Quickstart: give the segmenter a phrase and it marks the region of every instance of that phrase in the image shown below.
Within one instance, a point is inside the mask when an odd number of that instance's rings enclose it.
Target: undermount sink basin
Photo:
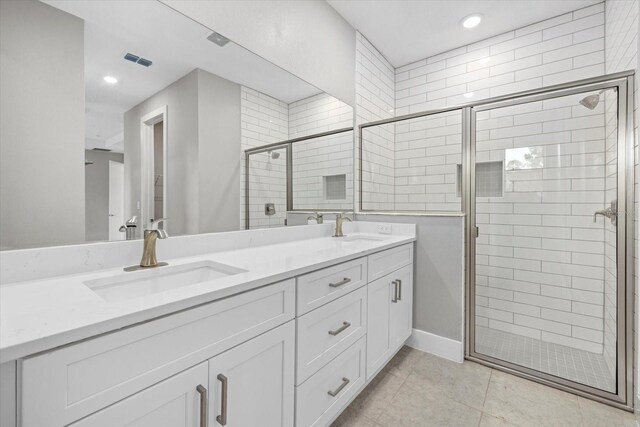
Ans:
[[[367,241],[383,241],[388,239],[388,237],[371,235],[348,235],[341,239],[345,242]]]
[[[182,265],[158,267],[151,269],[119,274],[115,276],[85,281],[84,284],[106,301],[115,302],[136,298],[172,290],[208,281],[246,272],[245,270],[231,266],[210,261],[201,261]]]

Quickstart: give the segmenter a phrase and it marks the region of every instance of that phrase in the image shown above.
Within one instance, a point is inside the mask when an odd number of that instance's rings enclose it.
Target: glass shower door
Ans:
[[[619,196],[626,194],[619,188],[618,95],[616,87],[600,85],[593,90],[563,95],[553,94],[474,108],[475,142],[471,147],[475,165],[471,200],[475,222],[473,292],[471,355],[543,379],[597,393],[618,393],[620,363],[618,316],[618,229],[626,220],[623,214],[617,215]]]

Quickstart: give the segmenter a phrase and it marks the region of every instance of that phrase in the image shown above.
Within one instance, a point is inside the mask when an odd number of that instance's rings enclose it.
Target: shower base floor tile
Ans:
[[[531,338],[484,327],[476,326],[476,352],[512,363],[610,392],[616,392],[616,382],[615,373],[610,371],[606,363],[603,355]]]

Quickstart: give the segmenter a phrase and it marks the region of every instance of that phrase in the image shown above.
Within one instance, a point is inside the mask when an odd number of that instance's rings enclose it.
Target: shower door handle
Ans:
[[[597,220],[597,216],[600,215],[610,219],[612,223],[615,227],[617,224],[617,200],[611,201],[611,206],[601,210],[597,210],[594,214],[593,219],[594,224]]]

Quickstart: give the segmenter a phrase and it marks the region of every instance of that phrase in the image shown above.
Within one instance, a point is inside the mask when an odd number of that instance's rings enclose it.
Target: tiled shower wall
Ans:
[[[597,353],[603,351],[604,227],[606,219],[601,217],[594,224],[593,213],[604,206],[606,172],[604,102],[592,111],[578,104],[585,93],[480,112],[477,116],[477,162],[488,161],[504,162],[508,150],[525,148],[527,154],[537,153],[537,162],[509,171],[506,164],[500,166],[504,188],[502,197],[476,197],[476,220],[480,231],[476,251],[476,324]]]
[[[628,70],[639,69],[638,43],[639,7],[637,0],[631,1],[606,1],[606,73],[612,73]],[[638,262],[638,256],[640,248],[638,244],[638,203],[639,199],[638,186],[639,171],[638,166],[638,130],[637,126],[640,120],[638,113],[638,86],[639,82],[636,73],[634,99],[635,97],[634,153],[635,199],[633,207],[633,217],[629,211],[626,218],[633,218],[636,238],[634,239],[635,253],[635,295],[636,305],[638,300],[638,273],[640,266]],[[611,286],[606,286],[605,291],[605,354],[608,365],[615,367],[615,361],[613,353],[607,350],[607,342],[613,339],[612,332],[616,321],[612,318],[611,311],[614,307],[614,303]],[[637,332],[637,306],[634,327],[634,336]],[[609,107],[609,98],[607,98],[607,107]],[[634,350],[637,358],[637,346]],[[637,370],[638,363],[634,363]],[[608,132],[612,127],[608,126]]]
[[[294,209],[310,210],[321,209],[352,210],[353,204],[353,132],[346,132],[299,142],[293,145],[293,191]],[[353,126],[353,108],[326,93],[323,93],[289,104],[289,138],[291,139]],[[338,199],[326,194],[324,177],[344,175],[345,191]]]
[[[602,3],[446,52],[396,69],[395,74],[395,97],[396,115],[400,115],[438,108],[604,74],[604,7]],[[425,140],[424,120],[404,126],[397,125],[395,158],[396,162],[395,194],[403,197],[398,203],[397,210],[425,210],[425,204],[436,210],[460,210],[460,200],[456,195],[455,174],[461,151],[459,129],[454,121],[459,113],[441,125],[431,125],[426,132],[436,137],[446,133],[446,138]],[[415,164],[421,156],[436,169]],[[398,179],[399,175],[407,179]]]
[[[354,128],[356,132],[360,124],[394,117],[394,68],[367,39],[356,31],[356,115]],[[368,129],[363,135],[363,142],[362,201],[364,209],[373,210],[393,210],[395,195],[395,178],[394,165],[395,153],[394,149],[395,141],[395,124],[388,124]],[[355,161],[359,162],[359,154],[356,149]]]
[[[241,124],[242,150],[281,141],[350,126],[353,120],[353,111],[351,107],[329,95],[322,93],[288,104],[249,88],[241,87]],[[353,185],[352,134],[348,132],[340,134],[294,144],[294,209],[351,209]],[[252,155],[249,173],[250,181],[250,228],[274,227],[283,226],[286,215],[286,149],[274,150],[280,157],[274,158],[267,153]],[[346,194],[343,200],[326,200],[323,189],[323,176],[346,174]],[[241,201],[241,225],[245,225],[245,180],[244,162],[242,162]],[[265,206],[267,202],[275,204],[276,215],[265,216]]]
[[[245,220],[245,173],[244,150],[288,139],[288,104],[246,87],[241,86],[241,142],[242,158],[240,210],[240,225],[244,228]],[[286,151],[281,149],[276,152],[281,154],[278,159],[271,159],[267,153],[254,155],[251,161],[249,178],[251,191],[249,208],[252,228],[283,226],[286,215]],[[275,204],[276,214],[271,216],[264,215],[264,204],[268,202]]]

